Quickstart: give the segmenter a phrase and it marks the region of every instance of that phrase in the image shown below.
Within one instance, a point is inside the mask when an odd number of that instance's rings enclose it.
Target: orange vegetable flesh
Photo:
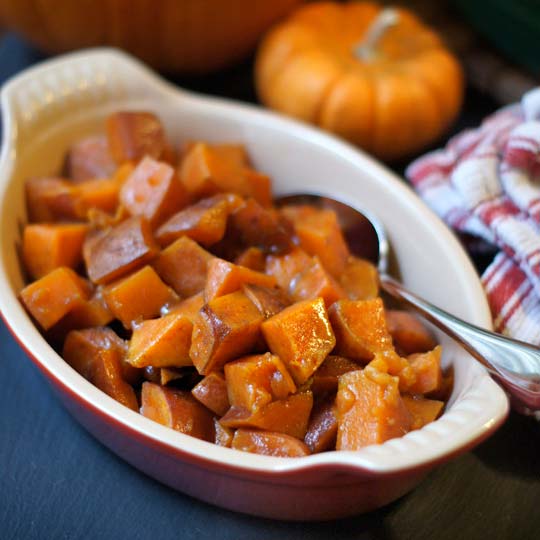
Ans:
[[[379,290],[378,275],[376,267],[370,262],[350,255],[343,271],[339,277],[339,282],[347,297],[352,300],[366,300],[376,298],[379,294]],[[390,327],[390,323],[387,318],[390,333],[393,335]]]
[[[67,173],[70,179],[76,182],[99,178],[108,178],[112,176],[116,169],[116,165],[113,160],[108,147],[107,138],[103,135],[94,135],[82,139],[71,146],[68,152],[66,163]]]
[[[300,457],[309,455],[309,449],[303,442],[296,438],[280,433],[274,433],[266,431],[262,431],[245,429],[238,429],[234,435],[232,442],[232,448],[243,451],[258,454],[277,457]]]
[[[223,374],[214,370],[201,380],[192,390],[192,395],[199,401],[218,416],[222,416],[226,413],[230,406],[226,382]]]
[[[405,311],[391,310],[386,310],[386,317],[388,330],[396,347],[405,354],[410,354],[429,351],[435,348],[436,344],[435,340],[422,323],[415,317],[411,314]]]
[[[403,401],[412,418],[412,424],[411,429],[419,429],[431,422],[437,419],[444,407],[444,402],[436,400],[428,399],[418,396],[403,395]]]
[[[328,399],[315,405],[312,412],[307,431],[304,438],[304,441],[312,453],[317,453],[335,448],[338,426],[338,422],[335,410],[334,399]]]
[[[361,369],[362,366],[350,359],[334,355],[329,355],[319,367],[313,376],[310,388],[316,396],[325,393],[335,393],[338,388],[339,377],[347,372]]]

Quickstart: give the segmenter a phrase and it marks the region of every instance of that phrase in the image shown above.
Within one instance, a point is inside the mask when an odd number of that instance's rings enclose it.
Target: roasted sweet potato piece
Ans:
[[[247,248],[243,251],[235,258],[234,263],[238,265],[246,267],[259,272],[264,272],[266,263],[265,259],[265,255],[263,251],[259,248],[251,246]]]
[[[232,442],[234,435],[234,430],[221,425],[218,418],[214,418],[214,424],[215,438],[214,443],[219,446],[231,448]]]
[[[282,433],[244,429],[238,429],[235,433],[232,442],[232,448],[246,452],[270,456],[281,457],[302,457],[310,454],[308,447],[300,440]]]
[[[146,264],[158,254],[159,248],[153,238],[149,224],[143,217],[133,217],[124,221],[107,231],[87,238],[83,251],[88,275],[93,282],[101,284],[108,283]]]
[[[426,328],[415,316],[408,312],[397,310],[386,310],[386,319],[388,330],[393,339],[394,345],[404,354],[410,354],[430,351],[436,346],[436,342]]]
[[[294,285],[296,278],[312,264],[312,258],[306,252],[299,248],[294,248],[288,253],[281,255],[269,255],[266,260],[266,273],[275,277],[277,284],[285,291],[290,293]]]
[[[266,319],[283,310],[286,307],[291,304],[291,301],[287,294],[281,289],[276,287],[270,288],[257,285],[245,285],[241,288],[244,292],[256,306]]]
[[[154,262],[153,266],[164,281],[174,289],[180,296],[184,297],[191,296],[203,291],[207,280],[208,264],[214,257],[213,255],[202,248],[195,242],[187,237],[181,237],[161,252]]]
[[[132,365],[139,368],[148,366],[161,367],[182,367],[192,365],[189,355],[193,325],[191,321],[180,313],[172,313],[157,319],[145,320],[135,326],[129,345],[126,360]]]
[[[316,404],[313,408],[304,441],[312,453],[317,453],[335,449],[336,440],[338,428],[338,422],[335,410],[334,395],[330,398]]]
[[[399,383],[399,388],[401,392],[409,392],[412,387],[416,384],[417,377],[415,371],[407,359],[402,357],[394,350],[387,350],[387,351],[375,353],[374,357],[365,367],[365,371],[376,378],[379,373],[386,373],[390,375],[398,377]]]
[[[416,396],[405,395],[402,397],[405,405],[412,417],[412,423],[411,430],[419,429],[438,418],[444,406],[444,402],[436,400],[428,399],[415,395]]]
[[[350,253],[334,211],[329,209],[320,209],[310,206],[286,206],[281,209],[282,213],[292,222],[301,247],[310,255],[318,256],[323,265],[333,276],[338,277],[342,274],[346,266]]]
[[[316,397],[325,393],[335,393],[338,388],[338,381],[340,376],[347,372],[361,369],[361,366],[355,362],[347,358],[334,355],[329,355],[315,372],[310,387]]]
[[[141,396],[141,414],[163,425],[192,436],[210,442],[214,442],[214,423],[212,413],[193,397],[190,392],[160,386],[150,382],[143,382]]]
[[[336,403],[338,422],[338,432],[336,446],[336,450],[356,450],[371,444],[378,444],[395,437],[400,437],[409,431],[412,426],[412,417],[401,398],[398,387],[398,378],[384,373],[379,373],[376,378],[362,370],[349,372],[340,377]]]
[[[441,346],[436,346],[433,350],[423,353],[416,353],[407,357],[416,376],[416,382],[408,388],[408,392],[416,394],[424,394],[434,392],[440,388],[442,380],[442,374],[440,362],[442,350]]]
[[[255,428],[282,433],[301,439],[305,436],[313,403],[312,393],[308,391],[291,395],[284,399],[273,401],[253,411],[247,409],[243,407],[232,406],[220,421],[222,425],[231,428]]]
[[[106,136],[102,135],[92,135],[79,140],[69,148],[66,160],[66,171],[68,176],[72,181],[77,182],[99,178],[108,178],[112,176],[116,169],[116,164],[113,160],[109,150]]]
[[[271,351],[284,362],[296,383],[300,385],[306,381],[322,363],[335,344],[335,338],[328,318],[323,299],[319,298],[312,300],[299,302],[288,307],[265,321],[261,326],[264,337]]]
[[[190,356],[199,373],[205,375],[215,370],[220,370],[226,362],[250,352],[260,336],[260,325],[264,317],[250,299],[240,290],[233,293],[215,298],[203,306],[194,324]]]
[[[339,283],[349,299],[354,300],[365,300],[377,297],[379,293],[378,273],[376,268],[371,262],[351,255],[347,261],[343,271],[339,277]]]
[[[339,284],[325,268],[321,263],[318,257],[314,257],[309,265],[304,271],[297,275],[290,287],[291,296],[295,301],[304,300],[310,300],[318,297],[322,297],[327,307],[339,299],[345,297],[345,293]]]
[[[334,303],[329,309],[329,317],[336,336],[336,346],[335,353],[365,363],[372,359],[375,353],[393,349],[392,339],[387,328],[383,304],[380,298],[362,301],[340,300]]]
[[[59,267],[36,281],[26,286],[20,293],[21,299],[27,310],[43,329],[47,330],[58,322],[75,307],[80,305],[89,298],[91,289],[90,285],[70,268],[64,267]]]
[[[276,283],[275,279],[269,275],[254,271],[248,268],[236,265],[228,261],[215,257],[209,261],[207,278],[204,291],[205,299],[207,302],[219,296],[225,295],[240,289],[243,285],[252,284],[272,288]]]
[[[206,247],[214,244],[222,239],[225,233],[229,211],[229,204],[226,197],[222,194],[207,198],[203,199],[192,205],[178,212],[171,217],[164,223],[159,228],[156,233],[156,238],[161,246],[167,246],[177,239],[182,236],[187,236]]]
[[[119,196],[120,203],[126,208],[130,215],[143,216],[150,223],[151,227],[155,228],[188,204],[188,195],[185,188],[176,175],[174,168],[166,163],[158,161],[147,156],[141,160],[123,184]]]
[[[241,407],[253,412],[275,400],[286,399],[288,395],[297,391],[293,380],[282,361],[276,356],[269,353],[265,354],[248,356],[225,364],[224,369],[229,401],[232,406]]]
[[[224,376],[221,372],[214,371],[205,376],[192,390],[192,395],[205,406],[219,416],[222,416],[226,413],[230,406],[227,390],[227,384]]]
[[[75,187],[72,183],[64,179],[56,177],[42,177],[28,179],[25,183],[26,206],[28,215],[29,222],[52,222],[61,219],[69,220],[76,219],[76,215],[73,205],[73,194]]]
[[[198,315],[205,302],[204,301],[204,297],[202,291],[196,294],[182,300],[170,306],[167,313],[180,313],[187,318],[193,323]]]
[[[115,318],[121,321],[125,328],[130,329],[144,320],[156,317],[160,314],[163,307],[176,301],[177,296],[159,277],[153,268],[148,265],[141,269],[104,287],[103,292],[104,299]]]
[[[33,279],[38,279],[56,268],[63,266],[73,268],[77,267],[82,260],[82,246],[89,227],[85,224],[58,223],[60,224],[30,224],[25,226],[23,234],[22,252],[24,265],[27,271]]]
[[[73,217],[82,220],[86,220],[89,212],[94,209],[98,209],[109,214],[113,214],[118,206],[120,188],[120,184],[117,178],[110,178],[89,180],[76,184],[72,191],[72,199]]]
[[[109,116],[106,121],[106,129],[108,145],[111,154],[115,162],[120,165],[127,161],[137,161],[147,155],[155,159],[160,158],[166,146],[165,134],[160,121],[157,116],[150,112],[118,112]]]
[[[139,376],[138,372],[123,362],[125,343],[109,328],[97,328],[73,331],[68,334],[65,341],[63,351],[63,358],[77,371],[84,377],[110,396],[133,410],[138,411],[138,403],[133,389],[127,381],[136,382]]]

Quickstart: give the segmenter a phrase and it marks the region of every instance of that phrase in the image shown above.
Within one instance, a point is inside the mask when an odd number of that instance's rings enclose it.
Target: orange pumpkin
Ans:
[[[463,76],[459,63],[444,46],[437,35],[406,9],[384,9],[375,3],[363,2],[336,3],[318,2],[300,7],[287,19],[270,30],[261,44],[256,61],[256,86],[260,100],[268,107],[319,126],[344,138],[383,159],[392,160],[416,152],[437,139],[454,119],[461,105],[463,92]]]
[[[3,26],[17,30],[46,52],[63,52],[78,48],[99,45],[110,45],[120,47],[136,55],[157,69],[174,72],[208,72],[229,65],[245,56],[252,50],[261,34],[279,18],[287,13],[303,0],[258,0],[255,8],[250,0],[48,0],[0,0],[0,16]]]

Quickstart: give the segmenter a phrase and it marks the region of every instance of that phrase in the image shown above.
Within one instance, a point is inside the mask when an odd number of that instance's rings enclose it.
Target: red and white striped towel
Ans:
[[[472,234],[500,247],[500,251],[481,277],[491,309],[496,331],[540,346],[540,87],[524,95],[520,104],[505,107],[484,120],[479,128],[467,130],[451,139],[445,148],[430,153],[414,161],[407,169],[406,176],[426,203],[449,225],[457,231]]]

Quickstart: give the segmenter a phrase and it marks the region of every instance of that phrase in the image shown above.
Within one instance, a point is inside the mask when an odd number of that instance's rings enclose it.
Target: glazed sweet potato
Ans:
[[[224,375],[214,370],[201,380],[192,390],[192,395],[199,401],[218,416],[222,416],[226,413],[230,406],[226,383]]]
[[[315,405],[311,415],[307,431],[303,440],[313,454],[333,449],[335,446],[338,428],[338,422],[336,414],[333,396]]]
[[[92,135],[78,141],[69,148],[66,160],[66,171],[69,178],[75,182],[79,182],[99,178],[108,178],[112,176],[117,168],[109,150],[107,138],[103,135]]]
[[[305,444],[296,438],[280,433],[274,433],[266,431],[251,430],[245,429],[238,429],[235,434],[232,441],[232,448],[247,452],[276,457],[300,457],[309,455],[309,450]]]
[[[433,337],[421,322],[409,312],[397,310],[387,310],[385,311],[388,330],[393,340],[396,347],[405,354],[410,354],[430,351],[437,345]]]

